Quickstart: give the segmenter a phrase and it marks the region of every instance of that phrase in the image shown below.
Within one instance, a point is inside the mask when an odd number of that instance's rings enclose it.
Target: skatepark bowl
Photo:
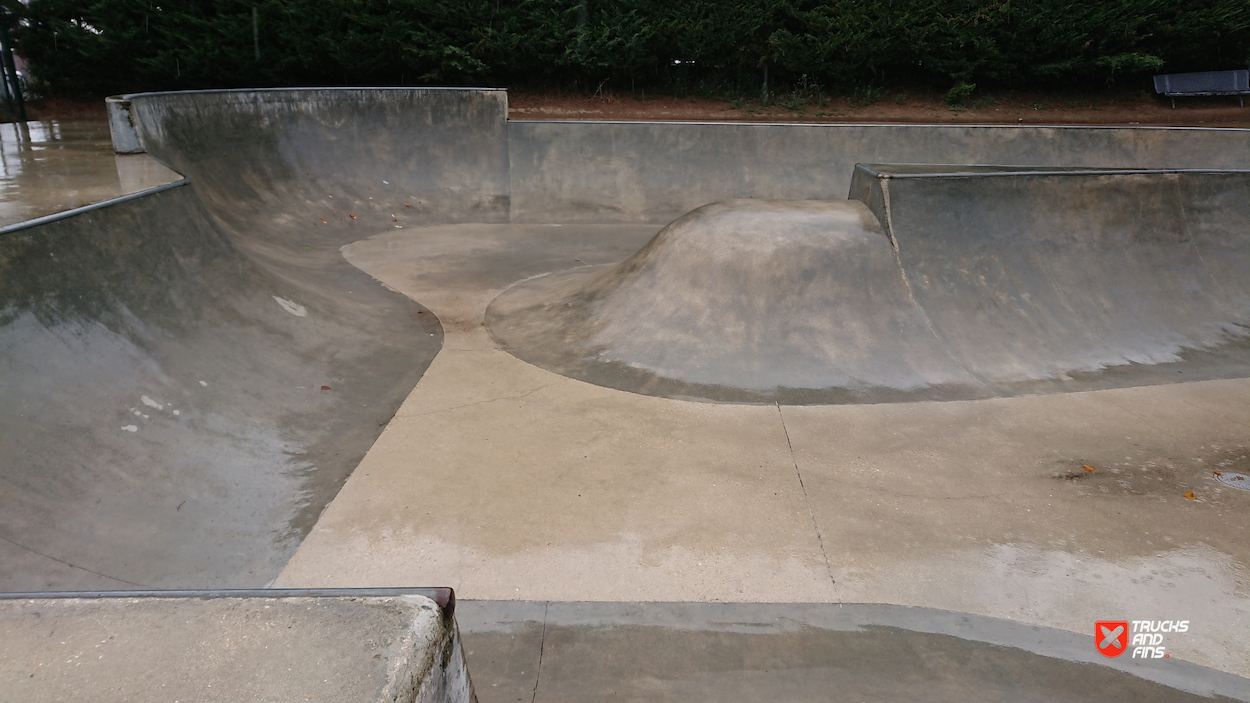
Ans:
[[[1250,700],[1250,495],[1237,481],[1250,471],[1250,134],[1241,129],[510,121],[502,89],[253,89],[139,94],[110,100],[113,145],[137,155],[81,157],[67,178],[99,168],[145,174],[62,204],[58,180],[13,196],[0,241],[0,590],[8,592],[265,589],[329,599],[320,589],[454,587],[465,662],[478,700]],[[1098,621],[1188,621],[1187,630],[1163,635],[1166,658],[1104,657],[1092,636]],[[38,125],[4,136],[6,172],[45,173],[73,129]],[[0,648],[0,687],[30,700],[82,689],[37,687],[24,655]],[[0,612],[0,631],[44,637],[31,612],[54,612],[46,598]],[[359,611],[419,607],[388,591]],[[158,688],[118,696],[162,698]]]

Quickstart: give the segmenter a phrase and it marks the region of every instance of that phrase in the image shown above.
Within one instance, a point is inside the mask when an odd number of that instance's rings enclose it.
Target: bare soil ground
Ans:
[[[511,119],[710,121],[840,123],[983,124],[1078,124],[1231,127],[1250,128],[1250,106],[1243,108],[1236,97],[1214,97],[1179,99],[1174,109],[1166,98],[1143,92],[1069,94],[1009,92],[975,97],[962,106],[951,107],[942,103],[940,94],[906,90],[882,92],[867,99],[842,96],[813,99],[809,96],[775,95],[765,104],[759,99],[733,101],[707,98],[605,93],[586,95],[511,91],[509,97]]]
[[[107,113],[103,96],[96,98],[39,98],[27,101],[25,105],[28,119],[38,121],[53,119],[107,119]],[[2,101],[0,101],[0,121],[12,121],[12,117],[8,113]]]
[[[1006,92],[975,97],[962,106],[951,107],[942,103],[940,93],[909,90],[884,91],[867,99],[842,96],[819,98],[784,93],[771,97],[767,105],[759,99],[731,100],[649,94],[640,91],[632,94],[605,92],[593,95],[515,90],[509,92],[510,119],[569,120],[736,121],[751,122],[965,124],[1067,124],[1188,126],[1250,128],[1250,106],[1241,107],[1236,97],[1181,98],[1173,109],[1167,99],[1145,92],[1070,94]],[[28,119],[106,118],[104,97],[93,98],[41,98],[27,102]],[[11,120],[0,102],[0,121]]]

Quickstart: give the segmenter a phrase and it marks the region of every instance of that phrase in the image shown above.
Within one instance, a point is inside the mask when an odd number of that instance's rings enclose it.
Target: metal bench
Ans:
[[[1174,109],[1176,97],[1220,95],[1237,95],[1242,107],[1244,107],[1244,96],[1250,93],[1250,70],[1221,71],[1158,75],[1154,76],[1155,91],[1170,98]]]

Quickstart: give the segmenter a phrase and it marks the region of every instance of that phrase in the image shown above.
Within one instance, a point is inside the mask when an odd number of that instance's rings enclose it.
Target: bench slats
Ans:
[[[1217,95],[1222,94],[1233,95],[1250,93],[1250,70],[1225,71],[1156,75],[1154,79],[1156,92],[1168,96],[1203,95]]]

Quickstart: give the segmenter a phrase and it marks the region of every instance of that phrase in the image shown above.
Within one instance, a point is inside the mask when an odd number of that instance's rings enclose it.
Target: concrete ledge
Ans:
[[[453,616],[454,598],[449,589],[369,589],[360,591],[184,592],[89,593],[0,599],[0,699],[27,701],[93,700],[98,701],[257,700],[359,701],[467,703],[474,700]]]

